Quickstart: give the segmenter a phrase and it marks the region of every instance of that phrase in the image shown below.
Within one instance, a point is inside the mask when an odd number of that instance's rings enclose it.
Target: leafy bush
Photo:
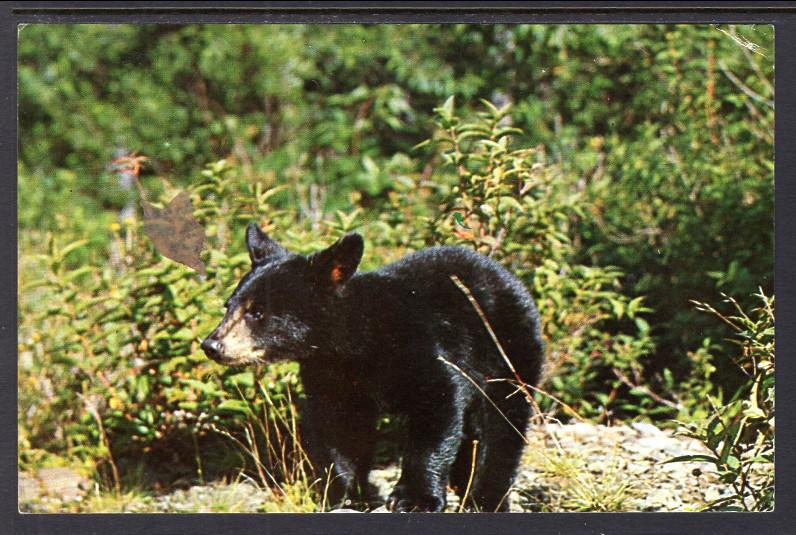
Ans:
[[[546,158],[590,206],[572,225],[579,264],[607,269],[614,265],[623,273],[621,293],[628,297],[647,296],[649,331],[657,343],[644,379],[666,386],[665,368],[677,384],[702,374],[687,355],[699,349],[706,335],[723,352],[727,327],[710,323],[688,307],[689,299],[707,300],[718,290],[741,296],[773,288],[773,27],[762,25],[722,26],[706,25],[205,25],[27,25],[20,34],[20,225],[43,229],[74,228],[76,238],[90,237],[92,247],[107,248],[107,232],[94,232],[93,215],[102,229],[114,221],[109,211],[122,209],[131,199],[107,164],[121,151],[139,149],[152,158],[155,173],[172,175],[175,186],[185,189],[203,162],[225,158],[251,181],[288,185],[277,206],[301,206],[302,215],[318,222],[359,198],[363,220],[389,206],[405,178],[424,172],[424,162],[410,155],[411,146],[432,134],[433,108],[452,94],[468,114],[478,107],[478,98],[514,103],[509,115],[520,147],[543,147]],[[734,389],[743,377],[733,371],[719,370],[713,380]],[[50,209],[56,198],[69,199],[67,208]]]
[[[211,243],[211,252],[207,254],[208,278],[203,281],[180,265],[160,259],[134,219],[110,226],[110,256],[76,266],[68,260],[87,246],[87,239],[60,246],[58,238],[49,235],[49,253],[39,256],[46,274],[29,282],[22,275],[23,312],[32,316],[21,329],[20,415],[27,415],[24,438],[34,447],[85,458],[107,459],[117,487],[119,475],[115,462],[126,465],[146,454],[155,462],[172,459],[171,467],[201,469],[197,440],[203,440],[214,426],[238,430],[238,424],[263,409],[265,392],[271,405],[288,409],[294,406],[292,396],[300,396],[295,365],[276,365],[257,374],[221,368],[205,358],[197,345],[221,318],[224,300],[250,264],[241,239],[230,240],[230,226],[239,234],[243,223],[259,216],[260,223],[296,229],[284,213],[274,209],[265,216],[268,198],[277,192],[256,184],[244,183],[222,161],[207,168],[190,192]],[[267,421],[274,432],[285,427],[284,413],[268,411]],[[122,475],[141,466],[121,466]],[[168,187],[163,200],[169,200],[174,194]],[[23,465],[31,453],[21,450]]]
[[[657,348],[652,371],[660,373],[667,367],[679,382],[698,372],[689,356],[709,337],[719,353],[733,350],[723,341],[731,335],[726,326],[694,313],[689,300],[707,300],[720,291],[739,296],[744,307],[753,305],[747,298],[760,286],[768,293],[773,292],[773,44],[771,27],[698,27],[676,26],[662,28],[656,41],[627,39],[643,66],[626,72],[617,86],[605,89],[605,95],[622,108],[613,118],[624,125],[597,136],[594,146],[581,152],[582,159],[593,151],[593,166],[584,173],[592,209],[582,221],[583,251],[594,263],[617,265],[626,275],[626,290],[646,297],[653,310],[649,318]],[[735,369],[719,369],[712,381],[734,391],[744,379]],[[645,27],[641,34],[657,32],[656,27]],[[617,98],[616,91],[628,91],[626,98]]]
[[[672,459],[667,462],[706,461],[715,465],[722,481],[730,485],[734,492],[731,496],[718,499],[708,505],[709,510],[762,511],[774,510],[774,447],[775,413],[774,401],[775,377],[774,298],[761,292],[755,295],[761,305],[747,314],[735,299],[727,297],[726,302],[731,304],[735,310],[733,314],[723,313],[708,304],[696,303],[698,310],[709,312],[730,326],[735,333],[735,341],[742,349],[735,362],[747,379],[726,404],[711,398],[712,414],[703,422],[684,424],[683,433],[699,440],[710,450],[711,454],[682,456]]]

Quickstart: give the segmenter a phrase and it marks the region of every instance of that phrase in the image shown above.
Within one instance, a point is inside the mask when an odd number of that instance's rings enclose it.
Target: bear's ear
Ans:
[[[286,254],[286,250],[264,232],[255,224],[251,223],[247,228],[246,235],[246,242],[250,257],[253,266],[258,264],[268,257],[279,256]]]
[[[362,256],[364,247],[364,240],[359,234],[350,233],[337,240],[331,247],[309,256],[310,263],[322,283],[331,286],[338,286],[344,284],[356,271]]]

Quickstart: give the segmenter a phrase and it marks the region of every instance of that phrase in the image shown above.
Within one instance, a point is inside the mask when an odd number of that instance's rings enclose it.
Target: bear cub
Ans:
[[[454,274],[472,293],[523,382],[534,386],[539,381],[544,358],[538,315],[533,299],[520,281],[495,261],[463,247],[445,246],[421,250],[374,271],[356,272],[363,253],[363,238],[356,233],[345,235],[327,249],[305,256],[289,252],[253,224],[247,228],[246,239],[252,265],[226,303],[226,316],[201,345],[208,357],[222,364],[237,366],[287,359],[298,360],[307,402],[300,417],[305,445],[317,470],[331,470],[330,498],[334,503],[363,499],[375,446],[377,419],[385,413],[404,417],[407,427],[399,479],[386,504],[393,511],[443,511],[449,484],[461,497],[470,485],[466,506],[481,511],[506,511],[507,497],[522,453],[531,407],[517,391],[514,377],[473,305],[450,277]],[[476,455],[471,482],[472,453]]]

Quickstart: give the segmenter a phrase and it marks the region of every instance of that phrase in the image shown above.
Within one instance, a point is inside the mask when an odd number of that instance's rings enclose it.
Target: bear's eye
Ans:
[[[262,309],[257,308],[253,308],[246,311],[246,315],[252,319],[256,321],[260,320],[264,317],[264,313]]]

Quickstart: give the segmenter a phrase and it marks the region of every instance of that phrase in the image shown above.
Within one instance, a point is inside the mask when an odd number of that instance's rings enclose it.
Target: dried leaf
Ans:
[[[470,241],[474,241],[477,239],[471,231],[466,231],[457,229],[453,229],[452,233],[461,239],[462,239]]]
[[[198,254],[204,249],[205,239],[204,230],[200,223],[194,218],[192,206],[188,193],[183,191],[176,195],[162,210],[141,199],[144,217],[144,229],[161,255],[185,265],[197,271],[202,275],[206,274],[205,267]]]

